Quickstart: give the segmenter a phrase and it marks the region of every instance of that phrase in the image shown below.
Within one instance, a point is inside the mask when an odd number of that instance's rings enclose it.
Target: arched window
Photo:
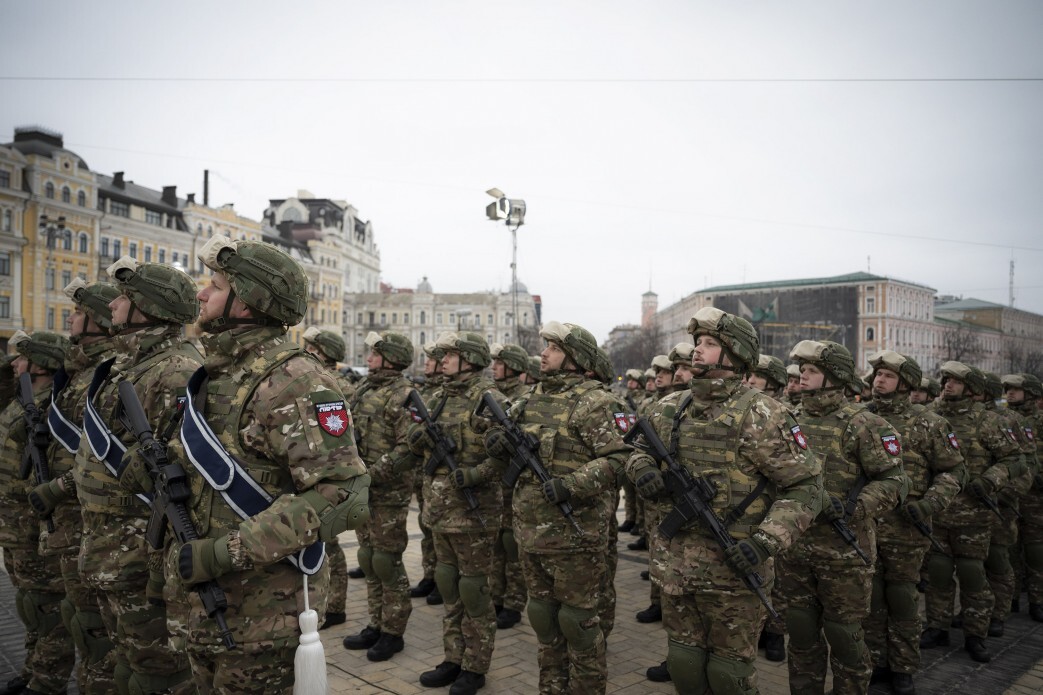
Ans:
[[[80,253],[88,253],[88,245],[89,243],[87,235],[84,233],[79,234],[79,247],[78,249]]]
[[[424,345],[426,342],[426,336],[425,332],[421,331],[420,334],[420,345]]]
[[[866,341],[875,341],[875,332],[873,327],[867,327],[866,332]]]
[[[61,198],[63,203],[71,203],[71,191],[68,186],[63,186],[61,194]]]
[[[63,236],[62,245],[63,250],[72,250],[72,234],[70,230],[66,230]],[[65,283],[66,285],[69,283]]]
[[[86,207],[86,196],[85,192],[81,190],[77,195],[77,202],[78,206],[82,207]]]
[[[50,199],[53,199],[55,196],[55,188],[52,182],[48,182],[45,186],[45,196]]]

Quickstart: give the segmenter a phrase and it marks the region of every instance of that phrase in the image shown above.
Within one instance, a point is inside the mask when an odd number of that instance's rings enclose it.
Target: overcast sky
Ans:
[[[102,174],[120,171],[140,185],[202,194],[203,169],[211,169],[211,205],[231,202],[243,214],[259,220],[269,199],[291,197],[300,189],[352,203],[375,227],[385,282],[411,288],[426,274],[437,293],[509,288],[510,233],[484,216],[490,186],[528,202],[526,223],[519,232],[518,277],[544,300],[544,318],[581,323],[603,340],[615,324],[639,321],[640,295],[652,286],[663,307],[705,286],[867,271],[926,284],[942,292],[1007,303],[1010,260],[1015,259],[1015,307],[1043,311],[1043,3],[1006,1],[748,2],[495,1],[251,2],[3,2],[0,6],[0,142],[11,142],[14,127],[36,123],[63,132],[66,145]]]

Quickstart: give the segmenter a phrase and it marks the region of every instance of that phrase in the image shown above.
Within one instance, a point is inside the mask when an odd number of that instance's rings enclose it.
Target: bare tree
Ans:
[[[957,325],[943,332],[942,345],[946,355],[946,360],[959,361],[961,362],[979,356],[982,351],[982,346],[979,336],[970,328],[964,325]]]
[[[661,343],[663,338],[661,328],[654,323],[649,326],[643,327],[628,339],[613,346],[609,354],[613,367],[617,374],[622,374],[627,369],[632,368],[647,369],[651,364],[652,358],[663,351]]]

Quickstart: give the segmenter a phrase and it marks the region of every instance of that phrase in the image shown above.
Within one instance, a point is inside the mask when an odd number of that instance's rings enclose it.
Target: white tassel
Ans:
[[[328,690],[326,664],[323,646],[318,633],[318,614],[309,607],[308,584],[308,577],[304,574],[304,593],[305,611],[298,616],[301,633],[294,663],[295,673],[294,695],[327,695]]]

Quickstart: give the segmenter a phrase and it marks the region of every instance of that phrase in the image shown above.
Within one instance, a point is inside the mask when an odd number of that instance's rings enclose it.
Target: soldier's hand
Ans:
[[[504,460],[510,459],[514,455],[514,450],[509,441],[502,427],[498,426],[493,426],[488,429],[484,436],[484,443],[486,450],[490,457],[497,459]]]
[[[909,520],[915,523],[920,522],[924,522],[933,514],[934,510],[933,505],[926,499],[911,501],[901,507],[902,511]]]
[[[228,548],[228,535],[215,539],[210,538],[190,541],[179,550],[178,564],[179,574],[184,584],[190,586],[219,577],[233,570],[232,562]]]
[[[49,517],[60,502],[67,498],[69,494],[60,486],[58,478],[36,486],[28,495],[29,501],[37,515],[41,518]]]
[[[136,446],[133,452],[127,451],[128,462],[119,478],[120,487],[134,494],[141,493],[152,494],[154,490],[154,482],[148,471],[147,465],[138,453]]]
[[[990,479],[979,476],[971,480],[968,487],[975,496],[982,499],[991,497],[996,490],[996,486]]]
[[[450,478],[454,487],[458,489],[470,488],[483,482],[480,473],[476,468],[470,467],[461,467],[453,471]]]
[[[406,438],[408,447],[413,454],[419,456],[423,456],[426,450],[433,447],[434,443],[429,435],[425,426],[420,423],[414,423],[408,427]]]
[[[821,514],[824,519],[828,521],[843,519],[845,512],[843,500],[831,494],[827,494],[823,500]]]
[[[559,504],[568,501],[571,496],[571,492],[567,489],[563,480],[559,478],[554,478],[543,484],[543,494],[550,503],[555,504]]]
[[[665,481],[654,459],[646,454],[636,454],[628,463],[628,471],[638,493],[643,497],[649,499],[654,499],[661,495],[665,488]]]
[[[997,500],[1000,505],[1009,508],[1014,509],[1018,508],[1020,496],[1018,492],[1012,485],[1008,484],[999,490],[997,494]]]
[[[772,556],[766,547],[755,539],[751,538],[741,540],[725,550],[725,560],[739,575],[743,576],[753,573],[759,565]]]
[[[397,476],[402,476],[416,469],[417,459],[413,454],[405,454],[394,460],[391,466],[392,472]]]

